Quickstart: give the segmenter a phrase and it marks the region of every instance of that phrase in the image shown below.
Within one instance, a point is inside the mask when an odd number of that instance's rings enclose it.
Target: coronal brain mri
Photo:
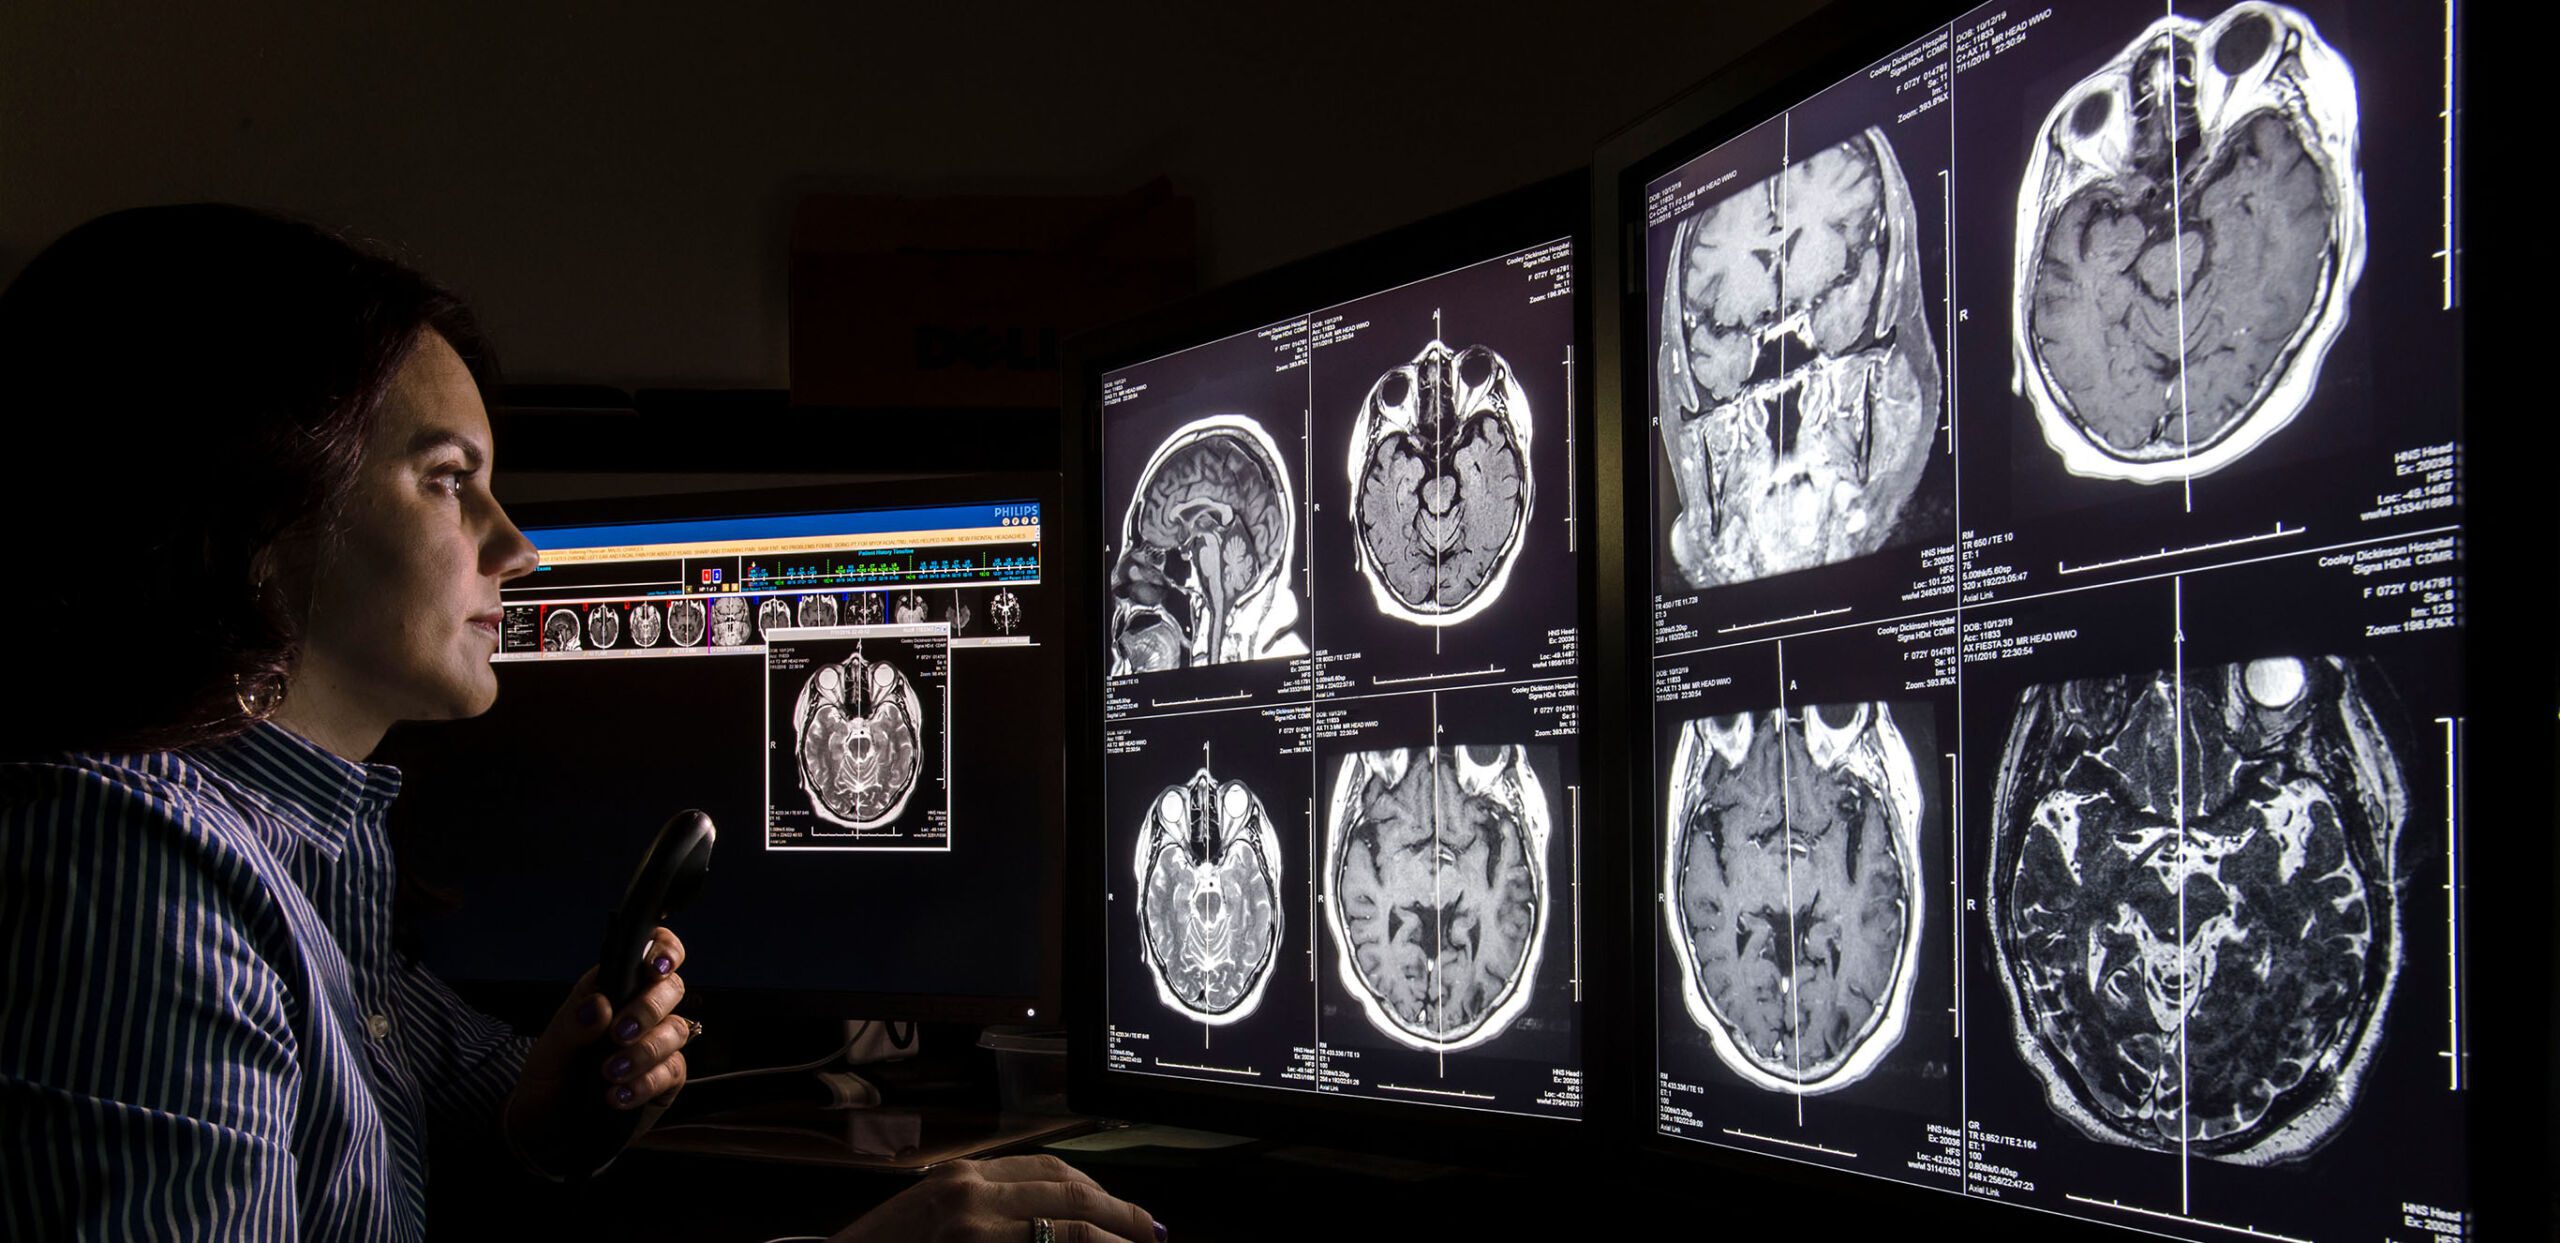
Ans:
[[[2365,216],[2357,159],[2358,105],[2351,70],[2301,13],[2275,4],[2241,3],[2208,24],[2173,15],[2152,24],[2112,62],[2065,92],[2039,129],[2017,209],[2012,338],[2016,390],[2030,400],[2046,441],[2073,475],[2151,483],[2202,475],[2235,461],[2292,420],[2312,397],[2323,361],[2341,330],[2365,254]]]
[[[1136,856],[1142,953],[1163,1003],[1187,1017],[1213,1026],[1231,1023],[1250,1015],[1260,1003],[1285,925],[1279,890],[1282,860],[1276,828],[1258,796],[1241,781],[1219,780],[1205,765],[1184,784],[1167,788],[1149,805]]]
[[[1667,273],[1656,376],[1660,437],[1681,505],[1668,537],[1675,564],[1692,586],[1711,587],[1830,564],[1886,547],[1921,479],[1939,429],[1941,364],[1923,312],[1914,205],[1903,170],[1883,132],[1872,127],[1856,138],[1812,153],[1783,172],[1734,192],[1677,224]]]
[[[1690,721],[1680,728],[1670,777],[1663,894],[1686,1010],[1727,1068],[1761,1089],[1807,1095],[1836,1091],[1865,1079],[1901,1040],[1907,1024],[1924,910],[1918,835],[1923,809],[1918,773],[1892,704],[1850,703]]]
[[[759,635],[766,635],[778,628],[786,628],[794,625],[793,609],[787,598],[779,596],[771,596],[764,599],[757,608],[756,624]]]
[[[1022,606],[1018,597],[1008,589],[1000,589],[989,605],[989,619],[999,632],[1009,635],[1018,629],[1022,621]]]
[[[1461,746],[1357,753],[1341,761],[1328,812],[1324,909],[1337,950],[1340,979],[1378,1030],[1408,1048],[1451,1053],[1483,1044],[1507,1031],[1528,1005],[1545,935],[1550,894],[1545,860],[1551,825],[1548,798],[1522,746]]]
[[[929,611],[923,597],[911,590],[897,598],[893,613],[894,621],[899,624],[921,624],[929,621]]]
[[[803,790],[819,819],[857,831],[874,829],[894,821],[906,807],[924,772],[924,718],[920,697],[906,674],[890,662],[865,659],[859,645],[843,660],[818,666],[803,684],[794,702],[792,721]]]
[[[613,605],[597,605],[590,610],[586,618],[586,627],[590,644],[599,649],[612,648],[618,641],[621,629],[620,613]]]
[[[2385,694],[2371,666],[2343,659],[2275,657],[2233,665],[2056,683],[2023,692],[1999,769],[1988,902],[1996,958],[2022,1053],[2057,1113],[2093,1139],[2254,1165],[2296,1159],[2316,1149],[2344,1124],[2388,1006],[2402,955],[2396,851],[2408,804],[2402,769],[2376,701]]]
[[[735,595],[724,595],[716,598],[710,606],[708,622],[712,645],[717,646],[736,646],[746,644],[752,636],[752,613],[745,599]]]
[[[1190,422],[1161,443],[1148,462],[1123,520],[1120,558],[1111,571],[1110,672],[1123,674],[1305,654],[1305,641],[1296,631],[1300,608],[1292,583],[1298,510],[1277,446],[1260,424],[1243,416],[1219,415]]]
[[[667,632],[677,645],[688,647],[699,645],[704,639],[708,625],[706,605],[701,601],[694,599],[677,599],[667,605]]]
[[[582,648],[580,616],[572,609],[552,609],[544,619],[542,640],[545,651],[576,651]]]
[[[846,611],[846,618],[849,624],[879,624],[883,616],[882,596],[875,592],[864,592],[853,596]]]
[[[643,648],[654,647],[661,635],[663,626],[660,609],[653,603],[643,602],[632,609],[630,624],[632,636],[636,646]]]
[[[833,626],[839,623],[839,608],[836,598],[831,594],[813,593],[800,596],[796,608],[796,624],[803,627]]]
[[[1506,359],[1480,344],[1456,352],[1434,339],[1411,362],[1382,374],[1363,400],[1350,445],[1348,467],[1359,565],[1381,613],[1420,625],[1445,626],[1471,618],[1499,597],[1515,561],[1531,514],[1534,489],[1528,456],[1533,424],[1527,397]]]

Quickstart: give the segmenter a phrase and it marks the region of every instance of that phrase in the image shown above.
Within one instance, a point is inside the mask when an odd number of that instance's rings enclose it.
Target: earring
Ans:
[[[233,677],[235,689],[235,701],[243,715],[253,722],[266,720],[273,712],[280,701],[280,693],[270,680],[262,678],[254,690],[244,676],[235,673]]]

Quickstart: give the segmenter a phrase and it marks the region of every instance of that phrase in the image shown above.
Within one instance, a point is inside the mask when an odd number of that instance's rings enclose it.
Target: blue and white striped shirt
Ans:
[[[499,1114],[532,1041],[474,1010],[391,945],[395,869],[384,818],[401,782],[396,768],[349,762],[270,722],[217,746],[188,751],[63,757],[51,763],[0,764],[0,1238],[416,1239],[424,1233],[427,1131],[501,1145]]]

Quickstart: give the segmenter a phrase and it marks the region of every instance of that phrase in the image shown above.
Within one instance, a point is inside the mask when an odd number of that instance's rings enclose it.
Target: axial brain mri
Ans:
[[[1277,832],[1259,797],[1241,781],[1219,781],[1205,765],[1186,784],[1166,788],[1150,805],[1136,855],[1142,952],[1163,1003],[1189,1018],[1215,1026],[1244,1019],[1258,1007],[1283,934],[1284,917],[1279,895],[1282,860]]]
[[[632,609],[630,628],[635,645],[642,648],[654,647],[661,635],[663,627],[661,612],[656,604],[644,602]]]
[[[1661,442],[1682,506],[1668,534],[1674,562],[1691,585],[1704,588],[1806,569],[1873,552],[1889,543],[1928,463],[1940,412],[1941,365],[1923,312],[1914,205],[1902,168],[1883,132],[1872,127],[1854,139],[1817,151],[1780,174],[1737,190],[1677,225],[1667,274],[1656,378]]]
[[[1547,796],[1522,746],[1461,746],[1353,754],[1340,764],[1329,810],[1325,913],[1337,950],[1340,979],[1378,1030],[1408,1048],[1446,1053],[1472,1048],[1504,1034],[1529,1005],[1550,906],[1545,856],[1551,825]]]
[[[2278,657],[2220,667],[2092,679],[2034,687],[2021,696],[2000,765],[1988,907],[1993,944],[2022,1056],[2042,1082],[2052,1109],[2092,1139],[2253,1165],[2293,1160],[2314,1151],[2343,1125],[2380,1032],[2401,960],[2398,842],[2409,804],[2400,761],[2383,723],[2379,674],[2358,660]]]
[[[2241,3],[2208,24],[2173,15],[2152,24],[2113,61],[2064,93],[2041,126],[2018,198],[2012,323],[2013,387],[2031,401],[2046,442],[2074,475],[2154,484],[2212,472],[2243,456],[2302,412],[2342,327],[2366,252],[2356,89],[2349,67],[2299,11],[2269,3]]]
[[[1468,620],[1500,597],[1532,513],[1533,489],[1528,455],[1533,426],[1528,400],[1506,359],[1479,344],[1458,352],[1434,339],[1411,362],[1381,375],[1363,401],[1351,442],[1348,464],[1358,562],[1382,614],[1420,624],[1440,627]]]
[[[1305,654],[1307,645],[1296,631],[1300,608],[1291,581],[1296,536],[1297,508],[1277,446],[1259,424],[1243,416],[1221,414],[1183,426],[1158,447],[1142,475],[1121,527],[1121,556],[1110,572],[1110,672],[1115,675]]]
[[[1662,893],[1687,1011],[1727,1068],[1759,1088],[1804,1095],[1832,1092],[1864,1080],[1899,1042],[1906,1028],[1923,915],[1918,833],[1924,806],[1914,759],[1890,704],[1855,703],[1691,721],[1679,733],[1671,774]]]
[[[920,697],[905,673],[889,662],[866,659],[858,647],[841,661],[821,665],[811,672],[795,699],[792,721],[802,786],[817,817],[855,831],[874,830],[899,818],[924,775],[924,717]]]

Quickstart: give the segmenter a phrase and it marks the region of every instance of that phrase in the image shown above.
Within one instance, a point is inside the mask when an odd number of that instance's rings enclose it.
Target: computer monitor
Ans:
[[[457,984],[533,991],[549,1004],[592,963],[601,927],[655,829],[679,808],[702,808],[722,830],[708,884],[673,924],[688,943],[687,986],[727,1010],[1038,1025],[1056,1021],[1062,615],[1046,570],[1055,474],[971,474],[844,486],[527,505],[512,514],[541,553],[540,569],[506,585],[497,706],[472,721],[401,726],[381,752],[409,774],[393,823],[418,901],[424,961]]]
[[[2466,442],[2454,7],[2080,0],[2048,6],[1858,6],[1798,32],[1609,143],[1596,170],[1599,219],[1624,231],[1603,323],[1646,603],[1623,636],[1652,701],[1634,781],[1644,824],[1630,885],[1649,908],[1634,949],[1649,1006],[1648,1147],[1724,1160],[1809,1166],[2182,1239],[2467,1236],[2473,1197],[2471,1027],[2506,1007],[2472,966],[2465,602]]]
[[[1070,790],[1071,1088],[1084,1111],[1269,1135],[1308,1126],[1341,1141],[1345,1116],[1459,1122],[1470,1128],[1574,1128],[1584,1113],[1591,1031],[1583,1002],[1596,936],[1585,869],[1596,829],[1584,775],[1597,761],[1582,724],[1593,565],[1579,275],[1586,190],[1579,177],[1340,250],[1077,344],[1070,366],[1071,661],[1081,668]]]

